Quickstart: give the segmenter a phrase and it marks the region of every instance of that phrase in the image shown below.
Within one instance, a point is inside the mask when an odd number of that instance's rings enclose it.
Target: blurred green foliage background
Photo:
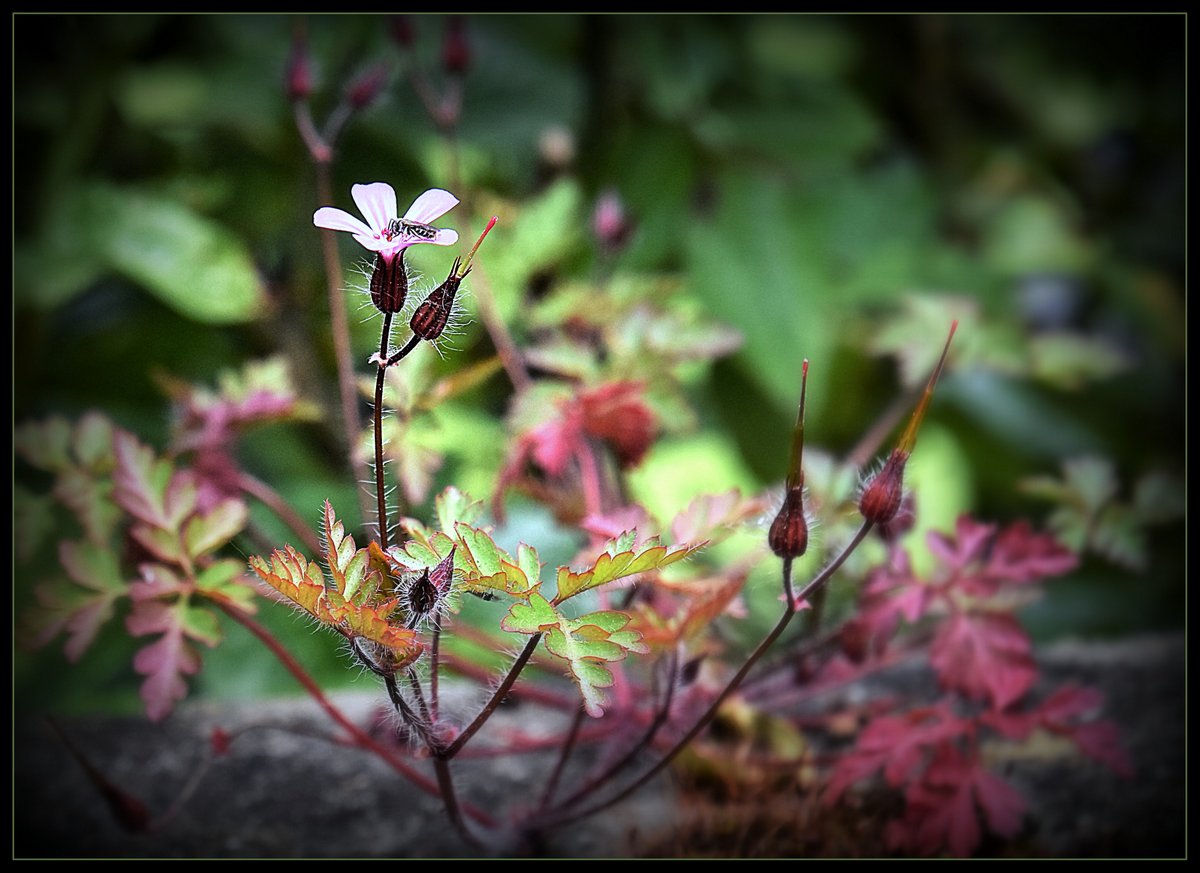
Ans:
[[[1091,536],[1085,494],[1128,510],[1105,528],[1078,572],[1025,617],[1039,635],[1128,633],[1182,623],[1185,306],[1185,23],[1183,15],[478,16],[463,20],[470,49],[458,143],[462,181],[481,196],[473,226],[497,210],[502,223],[479,257],[492,272],[498,306],[520,341],[526,296],[594,277],[604,264],[590,230],[590,209],[603,190],[619,192],[635,230],[612,265],[614,280],[670,276],[699,311],[740,333],[740,349],[690,382],[697,427],[669,435],[637,474],[638,492],[665,504],[735,485],[754,491],[781,481],[803,357],[810,358],[808,442],[840,455],[928,372],[952,317],[962,319],[953,358],[917,454],[913,479],[928,492],[928,523],[946,527],[961,510],[996,521],[1060,515],[1061,529]],[[321,204],[349,209],[353,182],[390,181],[404,205],[424,189],[449,185],[448,149],[403,76],[406,63],[421,63],[437,81],[445,17],[409,16],[416,43],[402,55],[393,18],[360,16],[14,15],[14,421],[100,409],[153,444],[165,443],[170,415],[155,374],[211,385],[218,370],[281,351],[297,363],[300,387],[329,411],[324,424],[267,427],[246,441],[243,463],[313,516],[326,496],[351,515],[356,500],[339,461],[334,366],[314,209]],[[314,112],[323,118],[352,78],[383,62],[391,74],[381,98],[351,120],[338,147],[334,204],[317,203],[313,170],[282,88],[295,34],[304,34],[315,71]],[[72,671],[79,705],[133,701],[129,640],[116,633],[76,668],[52,652],[18,664],[18,688],[53,697]],[[439,479],[484,487],[499,464],[509,386],[497,375],[468,396],[444,439],[461,450]],[[234,639],[208,658],[200,687],[226,694],[289,686],[252,641]],[[539,543],[545,560],[568,560],[572,544],[537,515],[516,513],[514,535]],[[448,371],[493,353],[478,323],[468,326],[439,366]],[[379,328],[365,310],[351,309],[356,362],[364,368]],[[437,277],[454,252],[413,253],[417,265]],[[16,607],[26,600],[37,565],[17,570]],[[1063,464],[1085,456],[1098,461],[1063,484]],[[348,281],[361,254],[347,237],[341,250]],[[346,682],[344,664],[325,657],[324,680]]]

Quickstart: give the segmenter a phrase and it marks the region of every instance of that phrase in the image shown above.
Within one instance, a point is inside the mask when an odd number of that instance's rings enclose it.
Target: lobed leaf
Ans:
[[[119,430],[114,437],[116,464],[114,472],[114,500],[126,511],[149,526],[178,534],[181,523],[194,510],[196,497],[195,486],[185,474],[175,472],[170,461],[157,458],[152,449],[141,444],[133,435]]]
[[[600,554],[593,565],[587,570],[575,572],[566,567],[559,567],[557,578],[557,594],[553,602],[558,604],[585,591],[591,590],[617,580],[664,567],[683,559],[705,545],[667,547],[659,544],[656,538],[636,548],[632,548],[637,532],[629,531],[609,543],[606,551]]]

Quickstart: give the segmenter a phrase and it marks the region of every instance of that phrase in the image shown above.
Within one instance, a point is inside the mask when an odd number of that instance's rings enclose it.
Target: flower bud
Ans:
[[[899,508],[890,521],[884,522],[877,526],[877,531],[879,535],[885,542],[894,543],[913,528],[916,519],[914,494],[910,491],[906,491],[903,495]]]
[[[370,294],[373,305],[383,313],[394,313],[400,311],[404,305],[408,288],[407,270],[403,261],[404,251],[400,250],[394,257],[386,258],[381,254],[377,254],[375,266],[370,282]]]
[[[388,79],[389,69],[386,64],[380,63],[361,74],[352,81],[347,88],[345,96],[347,101],[353,109],[360,110],[368,106],[376,99],[383,89]]]
[[[389,32],[394,42],[402,49],[411,49],[415,40],[415,30],[410,16],[402,14],[392,15],[389,21]]]
[[[809,535],[808,522],[806,518],[803,503],[803,488],[788,489],[783,505],[770,527],[768,534],[768,543],[773,552],[780,558],[798,558],[806,552]]]
[[[465,24],[463,18],[457,15],[452,15],[449,19],[442,49],[443,66],[447,72],[461,75],[467,70],[470,60],[470,47],[465,35]]]
[[[862,490],[859,502],[859,508],[864,519],[878,525],[883,525],[892,521],[899,511],[903,496],[903,473],[909,454],[897,448],[891,454],[881,469]]]
[[[453,309],[454,300],[462,280],[469,271],[469,266],[462,276],[458,274],[460,260],[456,259],[447,279],[420,304],[410,320],[410,327],[414,334],[428,341],[435,341],[442,333],[446,327]]]
[[[285,75],[285,89],[288,100],[293,102],[307,99],[312,93],[312,70],[305,40],[300,35],[294,39],[291,53],[288,60]]]
[[[611,190],[606,192],[598,199],[593,215],[593,231],[602,248],[610,253],[621,249],[628,239],[631,228],[625,214],[624,205],[618,194]]]

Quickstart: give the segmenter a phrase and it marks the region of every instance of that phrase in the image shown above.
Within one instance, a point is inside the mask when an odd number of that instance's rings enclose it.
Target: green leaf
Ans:
[[[189,477],[176,474],[170,461],[157,458],[153,450],[143,445],[131,434],[119,430],[114,439],[114,449],[117,461],[114,473],[114,500],[125,510],[150,526],[166,531],[178,532],[181,522],[195,509],[196,487]]]
[[[14,485],[13,496],[14,544],[17,559],[22,563],[29,562],[54,529],[55,521],[52,501],[48,498],[37,495],[18,485]]]
[[[272,553],[270,563],[257,556],[250,556],[249,561],[250,568],[274,589],[323,623],[335,623],[340,616],[340,609],[336,613],[329,603],[324,577],[318,565],[309,561],[289,545]]]
[[[255,592],[243,579],[244,565],[233,558],[214,562],[200,571],[195,580],[195,587],[201,592],[210,592],[234,599],[244,611],[253,612],[257,609],[254,604]]]
[[[79,206],[85,218],[87,248],[104,262],[106,266],[134,280],[180,313],[203,323],[222,324],[245,322],[258,317],[265,305],[265,294],[253,261],[241,242],[224,228],[178,202],[155,195],[97,183],[83,192]]]
[[[444,490],[435,501],[435,507],[440,529],[448,533],[454,530],[459,521],[472,526],[482,514],[483,506],[480,501],[476,501],[452,486]]]
[[[245,525],[247,518],[247,506],[241,499],[229,498],[222,501],[205,514],[192,517],[185,526],[183,538],[188,556],[193,559],[198,558],[228,543]]]
[[[59,472],[72,466],[70,451],[72,435],[70,422],[60,417],[53,417],[43,421],[25,423],[14,430],[14,448],[28,463],[40,469],[53,472]]]
[[[559,567],[557,577],[558,587],[554,603],[558,604],[585,591],[591,590],[617,580],[664,567],[681,560],[701,548],[704,544],[667,547],[659,544],[656,537],[636,549],[631,547],[636,532],[627,532],[612,542],[589,569],[579,572],[573,572],[567,567]]]
[[[573,619],[564,616],[536,589],[530,593],[527,601],[514,603],[500,624],[504,630],[528,635],[543,633],[547,651],[566,662],[570,672],[581,692],[587,712],[595,718],[603,715],[604,698],[601,689],[611,686],[614,678],[604,663],[623,660],[630,651],[641,653],[648,651],[638,632],[627,628],[631,617],[620,612],[608,611],[595,612]]]
[[[89,470],[97,472],[108,472],[114,463],[113,444],[114,429],[111,421],[99,412],[89,412],[82,417],[75,426],[72,442],[72,451],[79,464]]]
[[[63,541],[59,548],[60,561],[71,580],[55,579],[39,584],[35,590],[39,602],[25,615],[24,626],[33,631],[33,646],[43,645],[63,630],[69,636],[64,650],[69,661],[76,662],[92,643],[101,627],[115,615],[115,602],[129,593],[129,584],[123,577],[116,557],[112,550],[89,542]]]
[[[216,614],[209,609],[197,607],[189,604],[184,604],[179,607],[179,619],[180,625],[185,635],[193,639],[213,647],[220,643],[222,636]]]
[[[1056,387],[1066,390],[1079,389],[1091,381],[1107,378],[1128,368],[1129,360],[1120,350],[1104,340],[1071,333],[1042,334],[1031,338],[1032,375]]]

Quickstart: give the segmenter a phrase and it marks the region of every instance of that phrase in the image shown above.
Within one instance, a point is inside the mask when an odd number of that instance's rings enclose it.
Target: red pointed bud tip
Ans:
[[[346,90],[345,96],[347,101],[354,110],[361,110],[368,106],[379,96],[387,82],[390,71],[386,64],[380,63],[361,74],[350,83]]]
[[[406,299],[408,288],[407,268],[404,263],[404,249],[386,259],[382,253],[377,254],[375,265],[370,281],[370,294],[373,305],[382,313],[394,313],[401,310]]]
[[[958,321],[954,320],[952,324],[940,357],[930,377],[929,381],[897,446],[897,450],[905,453],[906,457],[911,454],[915,446],[917,434],[931,401],[934,389],[946,362],[950,345],[958,325]]]
[[[608,190],[601,195],[596,204],[592,218],[593,233],[604,251],[613,252],[620,250],[628,240],[631,230],[631,225],[627,219],[623,202],[618,193],[613,190]]]
[[[466,72],[470,63],[470,47],[466,37],[465,22],[461,16],[454,15],[449,18],[445,37],[442,48],[442,58],[444,69],[449,73],[460,75]]]
[[[809,529],[803,503],[803,489],[798,487],[788,490],[782,507],[770,527],[768,534],[768,544],[776,556],[786,559],[797,558],[806,553],[809,537]]]
[[[391,17],[389,23],[389,30],[391,38],[400,48],[406,50],[412,48],[415,41],[415,29],[411,17],[407,15],[398,14]]]
[[[878,524],[876,528],[879,535],[885,542],[894,543],[912,529],[915,524],[915,499],[911,491],[904,491],[898,510],[890,520]]]
[[[863,489],[859,501],[859,509],[864,519],[876,525],[886,525],[896,517],[900,509],[903,496],[903,473],[910,454],[897,448],[892,453],[879,471]]]
[[[293,42],[292,50],[288,60],[285,76],[285,89],[288,99],[293,102],[305,100],[311,95],[313,87],[311,62],[308,54],[305,40],[301,37],[297,37]]]

